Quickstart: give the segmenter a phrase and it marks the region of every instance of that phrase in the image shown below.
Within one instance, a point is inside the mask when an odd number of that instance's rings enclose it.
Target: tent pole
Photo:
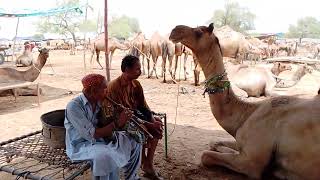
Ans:
[[[16,27],[15,33],[14,40],[12,48],[12,62],[15,54],[15,47],[17,35],[18,31],[19,23],[20,18],[18,16]]]
[[[107,0],[105,0],[105,5],[104,20],[105,36],[105,57],[106,69],[106,73],[107,81],[108,83],[111,79],[110,78],[110,71],[109,67],[110,69],[109,61],[108,40],[108,17],[107,13],[108,15],[107,8],[108,10],[107,5]]]
[[[84,70],[84,75],[86,75],[86,52],[88,45],[87,47],[86,40],[86,30],[84,33],[84,37],[83,52],[83,56]],[[88,0],[86,2],[85,17],[85,24],[87,21],[87,14],[88,4]]]

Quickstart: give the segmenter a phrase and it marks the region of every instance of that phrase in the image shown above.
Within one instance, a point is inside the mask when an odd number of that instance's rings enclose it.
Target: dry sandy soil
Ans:
[[[220,140],[233,139],[219,125],[211,113],[209,106],[208,98],[202,97],[203,87],[197,87],[193,86],[193,73],[190,69],[190,60],[188,63],[189,81],[180,81],[180,85],[172,83],[168,75],[169,82],[164,84],[161,79],[152,78],[148,80],[146,76],[141,76],[139,79],[143,87],[148,104],[154,111],[167,113],[168,120],[169,144],[169,158],[164,158],[164,144],[162,141],[158,147],[156,155],[155,166],[166,179],[192,179],[196,180],[205,179],[238,179],[247,179],[246,177],[223,168],[217,167],[209,170],[200,166],[200,156],[202,151],[208,149],[208,144],[210,140]],[[49,61],[43,69],[41,75],[38,79],[42,84],[44,94],[41,98],[41,105],[39,108],[36,103],[36,97],[19,97],[15,103],[12,96],[4,97],[0,97],[0,141],[2,141],[38,130],[42,128],[40,117],[42,114],[50,111],[64,108],[69,100],[76,96],[81,90],[81,85],[80,81],[85,73],[83,66],[83,61],[82,52],[78,52],[76,56],[70,56],[68,52],[64,51],[51,51]],[[315,95],[319,87],[320,72],[314,72],[307,75],[294,87],[281,92],[283,94],[308,94]],[[120,61],[125,53],[118,53],[114,58],[112,66],[111,75],[112,79],[120,75]],[[86,73],[92,72],[105,74],[105,70],[98,70],[96,62],[91,68],[89,64],[89,55],[87,55],[87,68]],[[4,175],[0,172],[0,179],[15,179]],[[187,93],[178,93],[178,89],[184,89]],[[1,66],[14,66],[10,62]],[[284,72],[284,75],[289,77],[291,72]],[[199,80],[204,81],[202,73]],[[87,176],[78,179],[90,179]],[[104,63],[103,55],[100,60]],[[184,76],[181,70],[181,79]],[[249,100],[256,100],[253,97]],[[160,68],[161,60],[158,65]],[[37,57],[36,53],[33,57]]]

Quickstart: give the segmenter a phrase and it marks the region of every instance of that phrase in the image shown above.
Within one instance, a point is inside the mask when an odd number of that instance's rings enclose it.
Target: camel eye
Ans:
[[[195,33],[196,37],[199,38],[202,36],[203,32],[200,30],[196,30]]]

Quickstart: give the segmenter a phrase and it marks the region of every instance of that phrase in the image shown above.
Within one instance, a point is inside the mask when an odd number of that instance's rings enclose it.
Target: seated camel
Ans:
[[[315,180],[319,179],[320,175],[319,167],[320,161],[319,150],[320,152],[320,94],[307,99],[296,96],[280,96],[257,102],[247,102],[237,98],[230,87],[230,83],[226,75],[219,41],[213,32],[213,23],[207,27],[205,26],[194,28],[182,25],[177,26],[171,31],[170,39],[175,43],[180,42],[190,48],[197,58],[203,70],[206,80],[206,91],[209,95],[211,110],[216,119],[223,128],[236,139],[234,142],[217,142],[211,143],[211,149],[204,152],[201,158],[202,165],[209,167],[220,165],[253,178],[261,178],[264,173],[273,173],[277,178],[290,180],[299,179],[304,179]]]
[[[27,70],[23,71],[19,71],[15,69],[11,68],[0,68],[0,84],[2,83],[6,83],[23,81],[27,81],[31,82],[35,81],[38,77],[49,56],[49,50],[44,48],[43,49],[39,49],[39,55],[37,61],[34,65],[34,66],[29,67]],[[35,89],[25,88],[21,88],[17,91],[18,95],[37,95],[37,90]],[[13,94],[12,90],[8,91],[0,91],[0,95],[4,96],[9,94]]]

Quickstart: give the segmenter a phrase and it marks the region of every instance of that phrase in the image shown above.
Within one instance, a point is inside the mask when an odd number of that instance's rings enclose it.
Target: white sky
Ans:
[[[179,24],[183,24],[191,26],[204,25],[213,14],[214,10],[223,8],[224,4],[224,0],[108,0],[109,15],[120,15],[124,14],[138,19],[142,30],[148,36],[157,30],[162,34],[167,34],[175,26]],[[247,7],[257,16],[255,22],[256,31],[265,33],[280,32],[286,32],[290,24],[295,24],[298,18],[306,16],[313,16],[320,20],[320,0],[238,0],[241,6]],[[55,7],[55,0],[0,0],[0,8],[7,9],[39,8],[43,9]],[[13,38],[15,33],[15,29],[17,18],[0,18],[0,37]],[[27,17],[20,19],[20,27],[18,32],[18,36],[33,36],[36,32],[34,24],[38,17]],[[94,11],[89,11],[89,17],[97,17],[98,12],[103,13],[104,9],[104,0],[89,0],[89,4],[94,7]]]

